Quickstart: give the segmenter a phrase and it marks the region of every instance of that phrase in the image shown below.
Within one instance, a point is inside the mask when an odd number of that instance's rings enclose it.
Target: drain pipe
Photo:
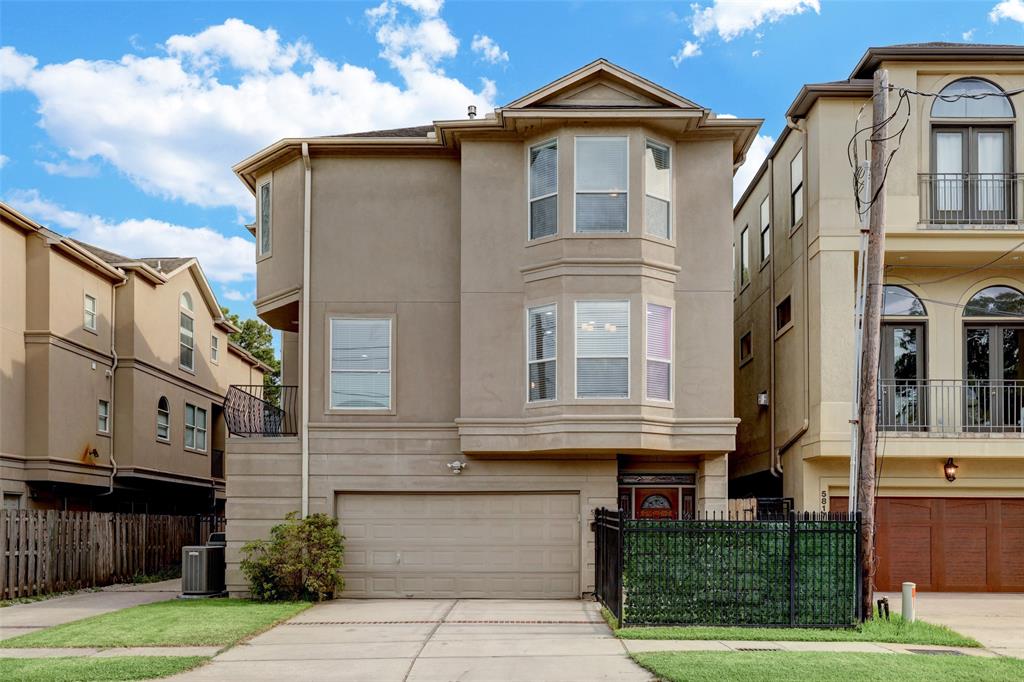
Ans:
[[[117,463],[114,455],[116,439],[115,424],[115,371],[118,365],[118,356],[116,350],[116,290],[127,283],[127,275],[123,280],[112,285],[111,292],[111,330],[110,349],[112,360],[111,368],[106,372],[110,381],[108,420],[109,418],[110,442],[110,457],[112,468],[109,480],[108,491],[99,494],[98,497],[111,495],[114,490],[114,482],[117,472]]]
[[[769,451],[770,461],[770,473],[776,478],[781,478],[781,471],[776,465],[776,434],[775,430],[776,422],[776,349],[774,325],[774,309],[770,313],[769,329],[771,330],[769,348],[769,393],[770,447]],[[774,233],[775,218],[774,183],[774,158],[769,158],[767,171],[769,180],[769,211]],[[776,289],[775,266],[777,255],[773,249],[769,264],[770,298],[772,309],[775,305]]]
[[[304,167],[303,247],[303,276],[300,321],[300,332],[302,336],[301,382],[301,514],[304,519],[309,513],[309,359],[310,339],[309,326],[310,272],[311,250],[310,246],[311,224],[311,164],[308,143],[303,142],[301,150]]]

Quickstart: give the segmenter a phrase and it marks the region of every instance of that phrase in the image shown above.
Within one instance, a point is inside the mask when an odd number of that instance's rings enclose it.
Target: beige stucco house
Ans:
[[[847,146],[856,127],[870,126],[872,79],[876,69],[887,69],[892,86],[945,97],[911,95],[889,131],[908,123],[886,178],[886,285],[882,340],[878,458],[878,588],[891,590],[907,579],[923,589],[1024,591],[1024,202],[1024,188],[1016,166],[1024,156],[1024,104],[1001,93],[1024,88],[1024,46],[927,44],[868,49],[847,80],[803,86],[787,112],[788,124],[734,211],[736,412],[741,422],[729,476],[732,495],[781,494],[792,498],[798,510],[846,510],[848,493],[852,390],[855,358],[853,320],[860,239]],[[956,467],[953,482],[943,473],[947,462]],[[949,97],[965,93],[984,95],[977,98]]]
[[[5,508],[210,513],[223,504],[225,423],[222,413],[223,398],[230,384],[261,384],[265,366],[227,339],[234,328],[223,316],[196,258],[127,258],[57,234],[5,204],[0,204],[0,435],[0,464]]]
[[[269,407],[265,430],[228,438],[228,584],[233,594],[247,589],[238,567],[242,542],[263,536],[292,509],[336,515],[346,536],[346,594],[353,596],[575,597],[593,589],[592,511],[619,504],[636,516],[673,518],[726,509],[727,454],[734,449],[730,256],[731,182],[760,121],[717,118],[710,110],[601,59],[488,114],[410,128],[328,137],[280,140],[234,168],[257,198],[257,312],[283,335],[283,381],[296,396],[295,436],[280,435],[282,416]],[[227,409],[259,414],[258,398],[234,392]]]

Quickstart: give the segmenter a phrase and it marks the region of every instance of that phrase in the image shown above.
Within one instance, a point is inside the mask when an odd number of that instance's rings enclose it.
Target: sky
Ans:
[[[766,120],[733,184],[738,197],[784,126],[784,113],[803,83],[845,79],[868,46],[937,41],[1018,44],[1024,42],[1024,0],[933,1],[709,0],[674,2],[445,2],[441,0],[386,0],[375,2],[23,2],[4,0],[0,6],[0,198],[51,229],[129,256],[197,256],[221,303],[244,317],[254,316],[254,241],[243,225],[253,221],[254,198],[230,170],[234,164],[280,138],[426,124],[436,119],[462,118],[471,103],[483,114],[602,56],[721,114]]]

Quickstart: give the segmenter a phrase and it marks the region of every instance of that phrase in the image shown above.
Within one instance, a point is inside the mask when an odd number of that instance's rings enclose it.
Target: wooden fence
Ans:
[[[66,512],[50,510],[2,510],[0,517],[0,598],[8,599],[131,581],[135,576],[157,574],[177,567],[181,560],[181,548],[186,545],[205,543],[209,533],[224,529],[224,518],[209,516],[185,516],[84,512]]]

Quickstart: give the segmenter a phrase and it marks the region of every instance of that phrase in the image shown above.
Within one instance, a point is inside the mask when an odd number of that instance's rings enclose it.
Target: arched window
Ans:
[[[161,396],[158,401],[157,407],[156,434],[157,439],[163,441],[169,441],[170,437],[170,422],[169,403],[166,397]]]
[[[187,292],[183,292],[180,297],[180,307],[191,312],[193,311],[193,304],[191,295]]]
[[[963,313],[965,317],[1024,317],[1024,294],[1012,287],[1003,285],[997,285],[985,288],[975,294],[966,305]]]
[[[946,86],[935,99],[931,112],[932,118],[1012,118],[1014,114],[1012,104],[1001,88],[988,81],[977,78],[965,78],[953,82]]]
[[[913,293],[904,287],[896,285],[885,285],[884,290],[883,316],[927,316],[927,311],[922,301]]]

